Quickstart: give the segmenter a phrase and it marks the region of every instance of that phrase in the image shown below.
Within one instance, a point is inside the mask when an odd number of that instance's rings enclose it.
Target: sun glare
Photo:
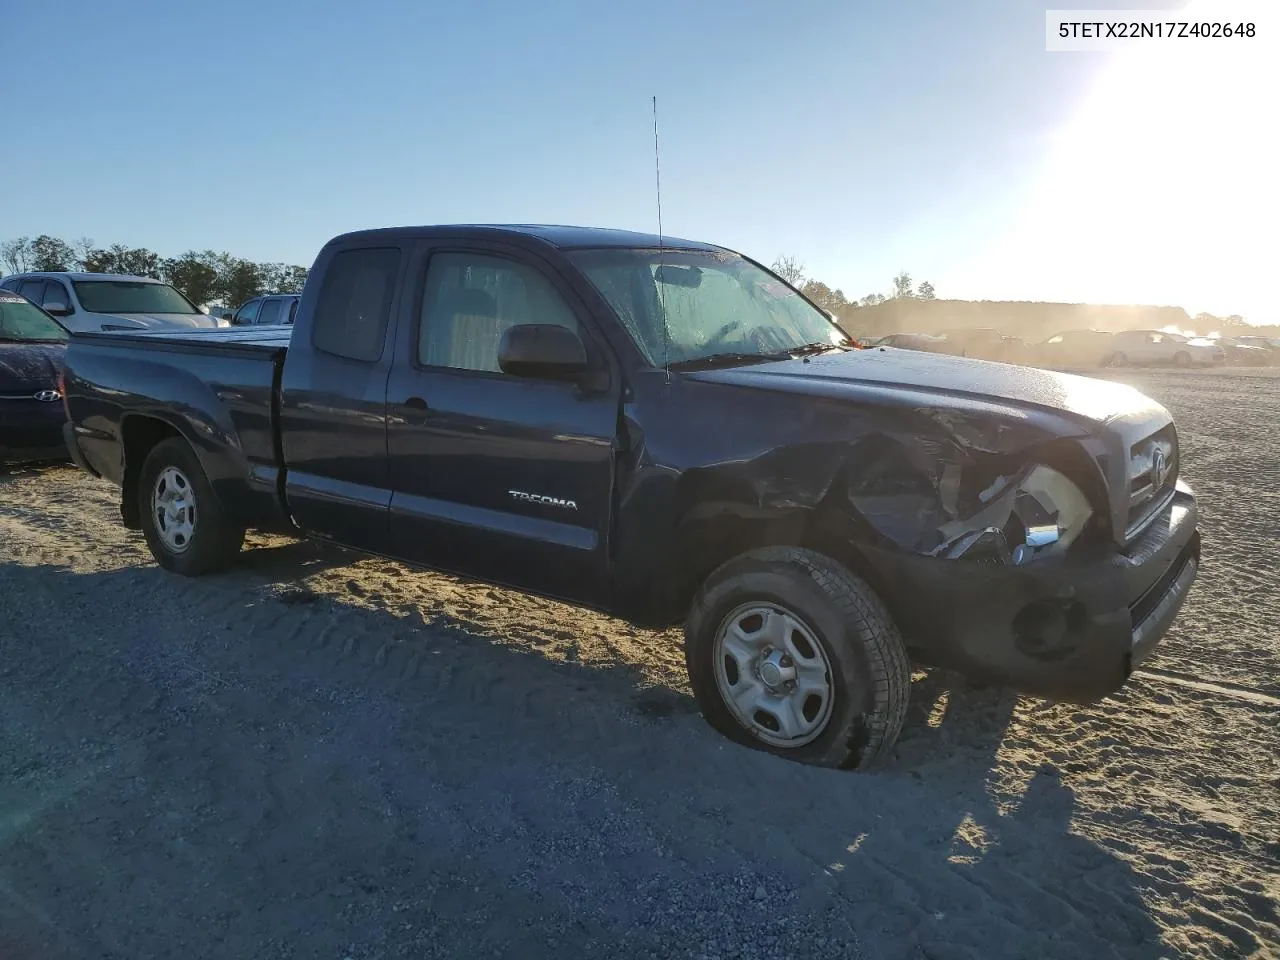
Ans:
[[[1280,244],[1275,240],[1280,152],[1272,130],[1280,87],[1280,48],[1265,31],[1255,39],[1163,40],[1113,54],[1072,117],[1052,138],[1045,164],[997,258],[1022,286],[1044,289],[1043,299],[1181,305],[1190,312],[1241,313],[1254,322],[1280,322],[1272,278]],[[1254,14],[1261,25],[1280,27],[1280,5],[1224,4],[1199,1],[1169,15],[1169,20],[1240,20]],[[1047,56],[1096,56],[1091,54],[1054,53]]]

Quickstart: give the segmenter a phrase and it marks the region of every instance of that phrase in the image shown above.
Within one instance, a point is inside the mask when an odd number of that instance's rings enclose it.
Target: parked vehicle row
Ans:
[[[1059,699],[1090,701],[1119,688],[1170,627],[1197,576],[1197,500],[1181,479],[1178,437],[1168,410],[1126,385],[907,350],[858,349],[824,314],[766,268],[724,247],[618,231],[565,227],[418,227],[357,232],[332,239],[316,258],[292,326],[78,335],[66,350],[67,447],[81,469],[119,485],[123,524],[141,530],[157,563],[181,575],[201,575],[233,563],[248,527],[299,534],[611,612],[645,626],[683,625],[691,687],[708,722],[732,739],[797,760],[834,767],[866,766],[887,755],[902,725],[911,685],[908,657],[950,666],[973,678]]]
[[[1244,366],[1280,366],[1280,340],[1272,341],[1262,337],[1199,338],[1166,331],[1136,330],[1113,333],[1088,329],[1063,331],[1035,344],[988,329],[979,328],[936,335],[904,333],[866,340],[869,345],[887,346],[972,357],[1009,363],[1058,369],[1146,366],[1206,367],[1228,364]]]

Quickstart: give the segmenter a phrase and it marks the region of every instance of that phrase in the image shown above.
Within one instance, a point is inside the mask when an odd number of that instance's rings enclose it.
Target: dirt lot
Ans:
[[[698,719],[684,685],[678,640],[542,601],[285,541],[255,538],[236,573],[192,582],[151,565],[140,538],[118,527],[113,489],[62,467],[0,476],[0,958],[144,957],[327,958],[513,956],[517,957],[1065,957],[1280,956],[1280,383],[1275,374],[1130,374],[1180,418],[1187,476],[1202,498],[1206,565],[1188,606],[1154,662],[1117,698],[1093,707],[1057,706],[964,688],[937,674],[916,677],[912,716],[892,768],[862,775],[807,769],[726,744]]]

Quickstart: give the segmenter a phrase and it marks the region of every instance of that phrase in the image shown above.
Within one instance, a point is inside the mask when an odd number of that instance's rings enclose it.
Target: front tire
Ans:
[[[885,606],[867,584],[834,560],[804,548],[773,547],[742,554],[715,571],[700,590],[686,622],[686,660],[695,699],[709,724],[733,741],[807,764],[847,769],[871,767],[887,757],[900,733],[910,694],[910,669],[902,639]]]
[[[136,493],[143,532],[150,550],[161,567],[186,576],[197,576],[227,568],[242,546],[245,529],[231,519],[216,496],[196,456],[184,439],[170,438],[160,442],[150,451],[143,464]]]
[[[1174,358],[1175,365],[1180,368],[1189,368],[1192,364],[1192,358],[1189,353],[1183,351],[1177,353]]]
[[[1107,359],[1104,366],[1115,368],[1127,366],[1128,362],[1127,355],[1118,351],[1111,354]]]

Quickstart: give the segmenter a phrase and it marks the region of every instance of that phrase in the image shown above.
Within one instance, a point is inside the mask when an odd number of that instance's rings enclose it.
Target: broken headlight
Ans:
[[[993,563],[1021,565],[1041,557],[1062,554],[1083,533],[1093,515],[1093,510],[1086,496],[1076,483],[1054,468],[1039,464],[1026,471],[1016,483],[1009,478],[1000,477],[978,496],[983,506],[970,516],[945,524],[940,530],[944,541],[933,553],[950,559],[971,559]]]

